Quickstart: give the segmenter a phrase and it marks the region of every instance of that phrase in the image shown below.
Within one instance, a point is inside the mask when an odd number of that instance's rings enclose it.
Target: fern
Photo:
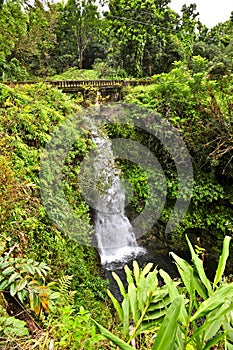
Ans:
[[[73,276],[70,276],[66,275],[61,277],[58,279],[58,284],[60,296],[60,300],[61,300],[64,306],[71,305],[75,304],[74,303],[74,298],[76,291],[71,291],[71,287]]]

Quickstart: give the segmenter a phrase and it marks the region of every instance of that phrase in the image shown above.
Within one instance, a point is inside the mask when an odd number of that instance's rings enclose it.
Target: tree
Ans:
[[[209,60],[209,72],[211,76],[218,78],[231,72],[233,67],[232,57],[233,53],[233,23],[231,20],[225,21],[227,22],[217,24],[216,26],[209,30],[206,28],[202,28],[198,35],[199,41],[194,44],[193,49],[193,55],[199,55]]]
[[[193,46],[197,38],[198,27],[199,29],[201,25],[200,20],[196,20],[199,14],[196,10],[197,7],[196,4],[190,4],[189,6],[187,5],[183,5],[182,10],[182,15],[180,18],[178,30],[178,37],[180,41],[181,46],[182,46],[185,57],[185,60],[188,62],[193,53]]]
[[[44,8],[43,3],[39,0],[35,0],[34,5],[30,5],[27,7],[28,21],[27,30],[25,34],[21,38],[21,39],[15,47],[14,52],[14,56],[18,58],[27,68],[33,75],[39,75],[41,76],[50,74],[51,55],[51,50],[55,43],[55,39],[54,28],[56,21],[57,13],[56,6],[51,6],[47,9]]]
[[[55,52],[58,56],[56,67],[59,63],[64,68],[68,68],[74,65],[78,65],[81,70],[83,67],[84,55],[97,39],[99,30],[99,17],[98,6],[96,5],[94,0],[85,0],[81,1],[77,0],[68,0],[65,6],[60,5],[60,14],[58,23],[56,28],[57,44],[55,48]]]
[[[169,0],[162,0],[158,1],[148,0],[141,1],[137,0],[132,1],[116,0],[110,0],[109,5],[109,12],[105,15],[109,22],[109,28],[108,33],[112,39],[111,47],[112,55],[115,59],[115,63],[117,64],[130,75],[136,76],[151,75],[158,71],[158,65],[168,41],[168,37],[171,31],[175,30],[177,16],[168,6]]]
[[[7,0],[0,8],[0,79],[6,79],[11,76],[11,71],[8,66],[8,63],[14,58],[13,51],[16,46],[19,42],[21,37],[25,35],[27,27],[28,17],[26,13],[22,11],[22,4],[20,0],[10,1],[12,0]]]

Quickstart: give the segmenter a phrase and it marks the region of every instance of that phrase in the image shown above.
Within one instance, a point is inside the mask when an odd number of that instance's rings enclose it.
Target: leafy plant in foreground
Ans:
[[[8,316],[6,312],[2,307],[0,304],[0,348],[3,349],[12,349],[17,348],[13,346],[16,345],[21,345],[22,342],[26,343],[25,342],[28,337],[28,330],[24,321],[19,320],[14,317],[10,316]]]
[[[222,277],[229,254],[230,236],[226,236],[213,283],[207,278],[202,261],[195,252],[188,238],[187,239],[192,259],[193,266],[173,253],[171,254],[175,261],[181,278],[178,282],[174,281],[164,270],[152,270],[153,264],[147,264],[142,270],[134,260],[132,272],[126,264],[125,269],[128,286],[126,290],[120,278],[113,272],[113,276],[119,287],[123,300],[121,305],[109,291],[108,292],[122,323],[122,340],[94,321],[103,335],[124,350],[135,349],[190,350],[225,349],[233,349],[233,306],[232,283]],[[164,285],[160,287],[158,281],[158,272],[164,281]]]
[[[42,263],[37,262],[32,259],[22,258],[18,257],[18,258],[5,257],[1,256],[0,259],[0,292],[9,292],[12,297],[17,297],[20,302],[24,303],[29,302],[30,307],[38,316],[43,308],[46,312],[49,310],[49,304],[54,299],[58,298],[58,293],[51,291],[48,285],[45,285],[45,277],[50,269],[45,263],[41,262]]]

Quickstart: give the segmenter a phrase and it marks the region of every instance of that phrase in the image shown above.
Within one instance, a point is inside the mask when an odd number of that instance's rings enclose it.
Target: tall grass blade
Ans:
[[[135,324],[137,323],[140,317],[140,312],[138,308],[137,295],[137,290],[134,284],[132,283],[130,283],[128,287],[128,292],[130,304],[131,309],[133,317],[133,322],[134,320]]]
[[[153,263],[147,263],[147,264],[142,271],[142,276],[145,276],[149,273],[153,266]]]
[[[183,259],[179,257],[174,253],[170,253],[176,262],[177,267],[182,280],[189,294],[192,299],[195,299],[195,290],[197,290],[198,294],[205,300],[208,296],[207,292],[205,288],[202,284],[198,277],[194,275],[194,270],[188,262]]]
[[[117,300],[109,290],[107,290],[107,293],[109,297],[110,297],[115,308],[118,314],[120,319],[122,322],[122,324],[124,319],[123,312],[123,311],[118,301]]]
[[[122,303],[123,317],[123,327],[124,331],[127,336],[129,335],[130,318],[130,303],[128,294],[127,294],[124,299]]]
[[[121,339],[114,335],[109,331],[98,323],[96,321],[92,320],[98,328],[101,334],[105,337],[112,341],[112,342],[118,346],[123,350],[135,350],[135,348],[134,348],[125,342]]]
[[[121,280],[118,275],[114,272],[112,272],[112,275],[116,282],[117,282],[121,295],[124,297],[126,296],[126,293],[125,288]]]
[[[124,267],[124,268],[126,275],[126,279],[128,283],[128,284],[133,283],[134,283],[133,277],[132,276],[132,272],[126,264]]]
[[[189,240],[187,236],[186,237],[189,247],[191,254],[192,260],[197,271],[200,279],[206,288],[208,292],[208,295],[210,295],[213,293],[212,288],[210,282],[207,277],[204,270],[203,263],[203,262],[198,256],[195,252],[190,241]]]
[[[226,266],[226,262],[229,256],[229,249],[231,237],[230,236],[226,236],[224,239],[223,245],[222,254],[219,260],[218,266],[216,272],[214,280],[213,289],[215,289],[221,278],[224,272]]]

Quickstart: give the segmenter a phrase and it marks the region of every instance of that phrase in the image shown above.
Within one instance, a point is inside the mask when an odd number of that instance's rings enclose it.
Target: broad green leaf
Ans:
[[[165,283],[168,289],[169,295],[171,300],[173,300],[177,297],[179,296],[178,288],[177,288],[180,283],[174,282],[171,278],[164,270],[160,269],[160,271],[159,272]],[[185,304],[182,304],[182,309],[181,307],[180,315],[181,321],[185,324],[186,324],[188,320],[188,316]]]
[[[14,317],[8,317],[5,321],[5,325],[8,326],[9,326],[13,325],[14,321]]]
[[[203,284],[194,270],[193,271],[192,279],[193,285],[193,286],[199,295],[205,300],[208,298],[208,292],[206,288]]]
[[[14,296],[16,294],[17,290],[17,283],[15,282],[11,284],[10,287],[10,292],[11,296]]]
[[[233,326],[232,328],[233,320],[233,312],[229,312],[225,317],[223,321],[223,329],[227,331],[227,339],[231,341],[233,344]]]
[[[193,270],[191,266],[186,261],[175,254],[176,253],[170,252],[171,255],[175,261],[179,272],[182,280],[186,288],[190,295],[194,294],[193,293],[193,291],[191,287],[191,283],[193,272]]]
[[[128,283],[128,284],[133,283],[134,283],[132,275],[132,272],[126,264],[124,267],[124,268],[126,275],[126,279]]]
[[[33,311],[37,308],[38,304],[38,298],[36,294],[32,291],[29,292],[30,307]]]
[[[0,291],[4,291],[9,284],[9,281],[7,280],[3,280],[0,285]]]
[[[11,275],[9,279],[9,283],[11,283],[16,280],[16,279],[20,277],[20,274],[16,272],[15,273]]]
[[[0,282],[2,282],[5,278],[5,276],[1,275],[0,276]]]
[[[225,303],[225,304],[218,308],[208,314],[203,325],[197,328],[196,329],[193,334],[193,338],[200,335],[204,336],[204,340],[208,341],[210,339],[216,334],[222,325],[225,317],[227,313],[233,309],[233,307],[230,303]]]
[[[210,295],[213,293],[212,288],[210,282],[207,277],[205,273],[203,265],[203,261],[198,257],[193,248],[192,245],[187,236],[186,237],[189,247],[191,254],[192,260],[197,271],[200,279],[205,286],[208,291],[209,296]]]
[[[210,339],[212,339],[217,333],[221,327],[223,322],[223,320],[221,316],[218,317],[218,318],[210,323],[209,324],[209,328],[207,323],[207,328],[204,334],[204,340],[207,341]]]
[[[126,296],[126,292],[123,284],[121,280],[118,275],[114,272],[112,272],[112,275],[116,282],[117,282],[121,295],[124,297]]]
[[[215,336],[220,328],[223,324],[225,319],[226,319],[226,315],[229,311],[229,308],[232,309],[231,305],[228,301],[221,306],[221,307],[216,309],[209,313],[208,317],[205,320],[204,324],[200,327],[198,328],[203,328],[204,335],[204,339],[207,341]]]
[[[162,300],[167,296],[169,295],[168,290],[166,286],[164,286],[159,288],[153,293],[153,297],[151,301],[151,307],[154,303],[155,304]]]
[[[53,292],[53,293],[49,295],[49,299],[53,300],[54,299],[58,299],[60,296],[61,295],[60,292]]]
[[[115,308],[118,313],[119,316],[121,321],[122,321],[123,324],[123,317],[124,319],[123,312],[123,311],[118,301],[117,300],[110,291],[111,290],[107,290],[107,293],[109,297],[110,297]]]
[[[229,340],[226,340],[226,344],[227,350],[233,350],[233,345],[232,344],[227,341]]]
[[[47,274],[47,271],[51,270],[51,268],[43,262],[42,261],[39,265],[39,267],[41,270],[45,270],[46,271],[45,274]]]
[[[157,322],[149,321],[151,322],[146,321],[144,323],[143,321],[141,325],[138,329],[136,333],[136,337],[137,336],[143,333],[150,333],[154,332],[153,333],[157,332],[159,328],[158,326],[158,322],[156,321]]]
[[[2,273],[4,276],[9,275],[14,271],[15,271],[14,267],[10,266],[8,267],[4,270],[3,269]]]
[[[128,294],[127,294],[124,299],[122,303],[123,317],[123,328],[126,335],[129,335],[130,318],[130,303],[129,299]]]
[[[145,308],[145,306],[147,298],[147,288],[146,281],[144,277],[140,277],[139,283],[137,289],[137,297],[139,310],[140,310],[142,313]]]
[[[160,275],[163,279],[168,289],[169,293],[171,299],[173,299],[178,296],[179,296],[179,293],[177,287],[175,283],[171,278],[168,273],[161,269],[160,268],[159,273]]]
[[[147,263],[147,264],[142,271],[141,275],[145,277],[147,273],[148,274],[149,273],[153,266],[153,263]]]
[[[166,307],[171,304],[171,300],[173,300],[167,295],[165,298],[161,298],[160,301],[159,301],[155,303],[151,303],[148,309],[149,312],[160,309],[162,309]]]
[[[156,337],[153,345],[152,350],[171,350],[175,348],[174,344],[178,325],[178,318],[180,313],[180,309],[184,300],[182,296],[177,296],[179,297],[176,297],[167,311],[167,313],[163,321]]]
[[[22,279],[18,285],[17,286],[17,292],[22,291],[20,290],[24,289],[28,282],[27,279]]]
[[[104,336],[110,340],[115,344],[121,348],[123,350],[135,350],[135,348],[134,348],[125,342],[121,339],[114,335],[112,333],[102,326],[95,321],[93,319],[93,321],[96,325],[103,336]]]
[[[128,293],[130,304],[131,309],[134,322],[137,323],[140,317],[140,312],[138,307],[137,296],[137,290],[134,284],[133,283],[129,283],[128,288]]]
[[[227,341],[226,342],[227,350],[233,350],[233,345]]]
[[[2,258],[2,261],[0,267],[2,270],[9,266],[10,264],[10,262],[6,261],[5,262]]]
[[[214,280],[213,289],[215,289],[217,284],[218,284],[225,270],[226,264],[226,262],[229,256],[229,249],[231,237],[230,236],[226,236],[224,239],[223,245],[222,254],[219,260],[218,266],[216,272]]]
[[[35,270],[40,277],[43,277],[42,273],[39,267],[35,267]]]
[[[179,326],[177,329],[175,342],[176,346],[176,350],[184,349],[184,336]],[[188,350],[188,347],[186,347],[186,350]]]
[[[174,253],[170,253],[176,262],[176,264],[182,280],[186,288],[190,295],[194,298],[195,296],[195,290],[197,291],[200,296],[204,299],[207,299],[208,295],[207,290],[200,280],[195,274],[193,269],[188,263],[188,262],[183,259],[179,257]]]
[[[24,266],[25,270],[26,268],[28,272],[32,275],[36,274],[35,273],[35,267],[31,265],[25,264]]]
[[[17,292],[17,295],[20,301],[23,302],[25,297],[28,295],[28,291],[26,290],[22,290],[19,292]]]
[[[149,272],[147,276],[146,277],[148,292],[152,292],[156,291],[156,290],[158,286],[158,280],[157,275],[158,271],[156,270],[152,271],[154,272]],[[151,297],[153,294],[154,293],[150,293]]]
[[[155,311],[148,313],[146,315],[143,320],[146,321],[158,320],[160,318],[165,315],[166,315],[167,311],[167,309],[163,308],[164,309],[159,309]]]

